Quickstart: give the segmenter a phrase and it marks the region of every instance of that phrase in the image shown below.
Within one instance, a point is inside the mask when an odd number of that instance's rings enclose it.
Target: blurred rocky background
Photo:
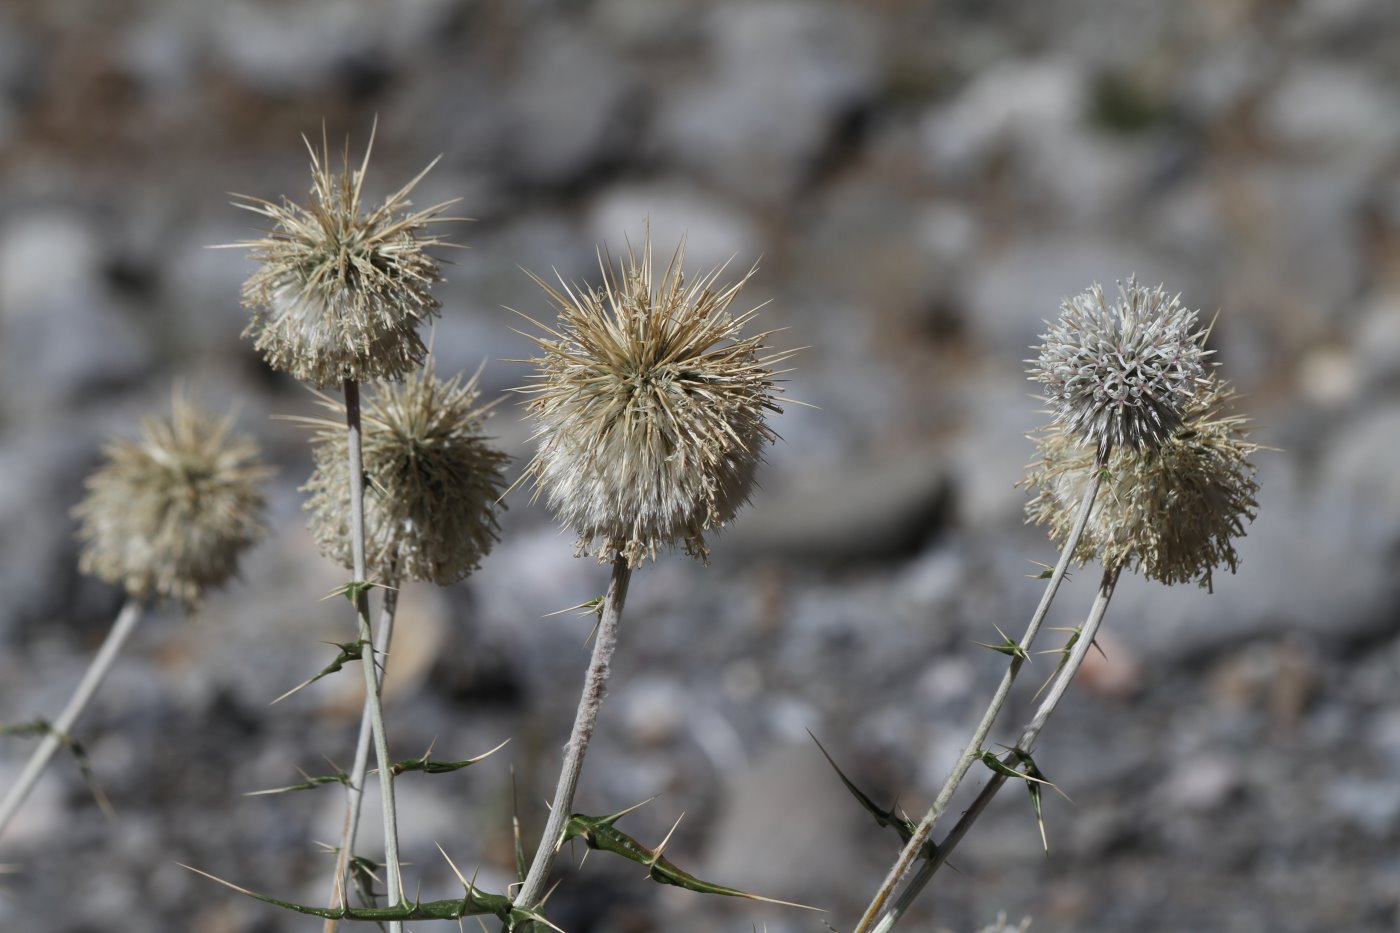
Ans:
[[[127,434],[183,380],[211,407],[233,406],[276,464],[273,535],[247,560],[243,580],[190,620],[168,610],[145,622],[78,730],[115,814],[103,816],[70,759],[57,760],[0,848],[0,928],[18,931],[291,931],[319,927],[196,878],[181,861],[277,896],[322,901],[343,797],[333,788],[274,797],[242,796],[348,763],[359,713],[358,675],[332,677],[272,709],[267,702],[326,663],[354,623],[343,601],[319,601],[345,574],[318,555],[304,527],[298,486],[311,471],[303,429],[269,416],[312,412],[309,392],[265,367],[241,334],[242,251],[207,249],[255,235],[226,192],[304,198],[309,180],[301,133],[361,148],[380,118],[368,189],[382,197],[441,153],[416,203],[460,198],[456,242],[433,341],[440,372],[478,367],[491,397],[525,380],[521,313],[546,316],[550,303],[520,269],[596,282],[598,244],[621,250],[650,224],[661,249],[687,235],[690,266],[761,264],[746,299],[798,354],[783,415],[754,506],[716,544],[709,569],[672,554],[635,576],[612,693],[587,765],[578,806],[598,814],[661,795],[621,826],[651,845],[684,813],[667,855],[709,879],[830,909],[823,916],[658,888],[632,863],[576,852],[550,905],[568,932],[849,930],[898,848],[859,811],[807,735],[809,729],[876,799],[922,813],[990,693],[1003,659],[972,644],[1024,626],[1053,548],[1021,519],[1020,475],[1039,416],[1022,363],[1061,297],[1134,274],[1175,291],[1215,323],[1210,342],[1257,424],[1262,494],[1239,574],[1206,591],[1125,581],[1109,614],[1103,649],[1044,736],[1039,764],[1075,800],[1047,799],[1048,858],[1023,792],[1005,792],[923,899],[908,929],[973,931],[1003,911],[1041,933],[1064,931],[1394,931],[1400,920],[1400,6],[1392,0],[870,0],[594,0],[363,0],[4,0],[0,29],[0,720],[56,714],[115,614],[119,594],[76,573],[70,510],[107,434]],[[471,757],[510,737],[496,757],[452,776],[409,775],[398,783],[411,888],[432,899],[460,892],[434,842],[492,891],[510,882],[512,768],[526,832],[538,833],[586,659],[587,619],[545,615],[601,593],[607,569],[582,559],[525,490],[511,495],[501,542],[479,575],[452,589],[406,588],[387,691],[395,756]],[[508,398],[490,429],[522,464],[529,434]],[[1050,624],[1075,625],[1089,603],[1090,570],[1057,600]],[[1007,740],[1053,660],[1031,665],[998,739]],[[0,784],[13,779],[30,745],[0,741]]]

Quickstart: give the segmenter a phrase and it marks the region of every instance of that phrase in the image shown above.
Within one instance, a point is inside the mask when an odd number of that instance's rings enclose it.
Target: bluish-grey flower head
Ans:
[[[1232,544],[1257,513],[1255,469],[1249,458],[1259,447],[1248,439],[1246,419],[1228,411],[1235,392],[1218,378],[1209,375],[1186,406],[1182,427],[1154,450],[1115,449],[1102,467],[1096,466],[1096,453],[1060,425],[1050,425],[1037,435],[1038,460],[1032,464],[1025,484],[1035,493],[1025,508],[1030,521],[1048,526],[1051,537],[1060,542],[1068,533],[1095,469],[1103,468],[1104,478],[1075,556],[1082,564],[1097,556],[1106,568],[1137,568],[1148,578],[1169,584],[1194,581],[1210,589],[1214,570],[1224,568],[1234,572],[1240,560]]]
[[[272,227],[262,238],[237,245],[248,247],[260,266],[244,285],[243,299],[254,315],[243,336],[251,335],[269,365],[322,388],[345,380],[398,379],[422,363],[427,351],[416,328],[440,307],[429,288],[441,279],[438,261],[424,250],[443,241],[428,231],[446,204],[411,212],[408,196],[427,169],[370,211],[362,210],[362,187],[370,151],[357,171],[346,165],[338,175],[331,172],[326,146],[319,154],[310,145],[312,176],[311,202],[304,206],[283,198],[279,203],[245,196],[239,205],[271,221]]]
[[[362,442],[367,568],[371,578],[384,583],[410,578],[448,585],[473,573],[498,539],[497,510],[504,486],[505,454],[495,448],[483,434],[483,423],[490,406],[479,406],[476,378],[438,380],[430,364],[401,383],[378,382],[365,398]],[[304,489],[311,494],[305,508],[311,512],[310,529],[322,552],[347,568],[352,567],[348,446],[343,403],[323,397],[323,403],[338,416],[334,419],[312,419],[314,471]]]
[[[105,447],[106,462],[86,480],[87,496],[75,509],[81,543],[80,570],[123,587],[131,597],[173,599],[196,608],[206,592],[221,586],[236,574],[239,557],[265,533],[263,480],[271,473],[261,462],[257,445],[250,437],[233,432],[231,418],[215,419],[176,394],[169,419],[149,418],[143,422],[140,440],[117,440]]]
[[[1181,428],[1186,407],[1207,372],[1204,332],[1197,328],[1197,313],[1181,304],[1178,296],[1169,296],[1161,286],[1148,290],[1131,277],[1126,285],[1120,284],[1118,300],[1110,304],[1099,284],[1062,303],[1060,317],[1050,327],[1029,370],[1030,378],[1042,384],[1054,422],[1105,457],[1118,448],[1130,447],[1140,451],[1157,448]]]
[[[683,250],[679,248],[660,276],[655,275],[649,237],[639,258],[630,248],[624,263],[601,260],[605,285],[598,290],[542,285],[559,308],[559,321],[533,338],[539,350],[534,379],[520,390],[533,396],[527,409],[536,426],[537,452],[525,472],[563,523],[579,534],[579,551],[606,560],[619,553],[633,565],[678,542],[697,558],[707,555],[706,533],[725,525],[748,499],[763,446],[777,438],[766,422],[767,412],[780,412],[772,367],[789,354],[763,354],[765,334],[741,335],[755,312],[732,316],[728,310],[748,278],[720,287],[721,267],[689,281],[682,272]]]

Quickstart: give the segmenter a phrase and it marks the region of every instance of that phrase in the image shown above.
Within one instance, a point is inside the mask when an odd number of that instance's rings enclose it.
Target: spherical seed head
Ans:
[[[1223,566],[1234,572],[1239,561],[1232,542],[1257,513],[1255,468],[1248,458],[1259,446],[1247,440],[1246,419],[1225,412],[1235,392],[1213,375],[1202,382],[1185,408],[1182,428],[1153,451],[1120,448],[1111,453],[1097,498],[1075,556],[1083,565],[1096,554],[1107,568],[1136,567],[1147,577],[1169,584],[1197,580],[1202,587],[1212,588],[1212,570]],[[1096,454],[1062,426],[1051,425],[1036,437],[1040,460],[1033,464],[1025,484],[1036,493],[1025,508],[1030,521],[1049,526],[1051,537],[1061,541],[1069,531],[1096,464]]]
[[[1181,428],[1185,408],[1206,373],[1204,332],[1196,330],[1196,312],[1181,306],[1178,296],[1167,296],[1162,286],[1149,290],[1130,278],[1126,286],[1119,284],[1119,300],[1110,306],[1099,284],[1061,304],[1061,315],[1043,338],[1038,359],[1031,361],[1030,378],[1043,384],[1054,421],[1103,454],[1127,445],[1142,451],[1159,446]]]
[[[145,419],[139,441],[116,440],[104,448],[107,462],[86,480],[88,495],[75,509],[81,542],[80,569],[124,588],[132,598],[171,598],[196,608],[207,591],[219,587],[236,574],[239,555],[263,535],[265,498],[259,485],[271,472],[260,463],[258,447],[251,438],[231,432],[231,419],[216,420],[176,394],[170,419]]]
[[[438,380],[430,366],[399,384],[380,382],[367,396],[362,418],[362,458],[365,477],[365,527],[367,568],[372,579],[383,582],[408,578],[448,585],[471,574],[498,539],[497,503],[503,491],[506,455],[491,446],[481,432],[487,409],[475,407],[479,396],[475,378]],[[348,446],[343,403],[323,400],[341,416],[338,421],[317,421],[313,449],[315,469],[304,489],[312,494],[304,507],[311,512],[310,528],[323,553],[348,568],[352,567]]]
[[[765,420],[765,412],[780,412],[771,366],[789,354],[761,355],[766,334],[740,336],[754,311],[734,317],[727,311],[749,276],[723,288],[716,285],[722,266],[690,282],[682,275],[683,244],[658,280],[654,273],[649,236],[639,257],[629,248],[626,260],[613,267],[610,258],[601,259],[605,284],[601,290],[554,288],[537,279],[559,307],[559,323],[534,339],[540,351],[533,381],[521,390],[534,396],[527,408],[536,425],[537,453],[525,471],[564,524],[579,533],[579,550],[605,561],[620,553],[633,566],[680,542],[693,557],[707,557],[706,533],[727,523],[748,499],[763,445],[777,439]]]
[[[362,213],[362,184],[370,153],[356,172],[346,162],[340,175],[331,174],[326,147],[318,154],[311,145],[312,201],[304,207],[284,198],[279,204],[247,196],[239,206],[270,219],[274,226],[263,238],[245,243],[260,266],[243,287],[243,303],[254,311],[244,336],[251,335],[270,366],[321,387],[346,380],[398,379],[421,363],[427,351],[417,331],[418,324],[438,311],[439,304],[429,291],[432,284],[442,280],[437,260],[424,250],[443,241],[426,231],[446,204],[410,213],[408,196],[427,169],[372,210]]]

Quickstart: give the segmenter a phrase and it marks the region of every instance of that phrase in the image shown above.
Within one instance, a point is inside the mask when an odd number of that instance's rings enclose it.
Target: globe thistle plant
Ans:
[[[1245,533],[1244,523],[1253,519],[1257,509],[1255,469],[1248,457],[1259,448],[1247,438],[1245,418],[1226,412],[1235,391],[1213,375],[1200,384],[1184,409],[1182,426],[1155,450],[1143,453],[1121,448],[1108,458],[1101,490],[1075,554],[1081,565],[1097,555],[1107,569],[1136,568],[1149,578],[1168,584],[1195,581],[1210,589],[1215,568],[1236,569],[1239,561],[1232,539]],[[1049,526],[1051,537],[1063,538],[1091,475],[1095,454],[1060,426],[1051,426],[1035,438],[1039,455],[1025,483],[1036,492],[1025,508],[1030,521]]]
[[[363,466],[366,479],[365,524],[369,573],[378,580],[408,578],[448,585],[472,573],[497,540],[496,504],[502,493],[507,456],[490,445],[481,430],[488,407],[476,407],[479,396],[476,378],[437,380],[430,364],[401,384],[381,383],[367,396],[363,417]],[[310,492],[311,530],[323,553],[350,569],[352,562],[349,507],[350,497],[344,405],[326,398],[323,403],[341,416],[338,421],[315,420],[314,472],[304,489]]]
[[[397,379],[420,364],[427,353],[417,327],[440,306],[429,290],[441,278],[438,261],[424,250],[444,241],[428,233],[429,225],[449,219],[437,216],[449,202],[410,212],[409,194],[432,165],[371,210],[362,211],[362,186],[373,142],[372,136],[359,170],[350,170],[347,150],[340,175],[332,174],[325,142],[319,155],[308,141],[312,173],[311,203],[303,206],[284,199],[279,203],[247,196],[237,205],[269,219],[273,225],[263,238],[236,245],[248,247],[260,266],[243,287],[244,304],[255,312],[243,336],[252,336],[269,365],[322,388],[346,380]]]
[[[170,419],[145,419],[139,441],[118,440],[105,447],[106,463],[87,479],[88,496],[73,511],[80,522],[80,569],[123,587],[133,599],[166,598],[197,606],[204,594],[235,576],[240,555],[263,535],[265,498],[259,484],[271,472],[260,463],[258,446],[250,437],[233,433],[231,418],[217,420],[175,394]]]
[[[1204,332],[1196,328],[1197,313],[1182,306],[1178,296],[1168,296],[1162,286],[1148,290],[1131,277],[1126,285],[1120,285],[1118,302],[1110,304],[1099,284],[1062,303],[1060,316],[1043,337],[1038,359],[1031,361],[1030,377],[1043,385],[1054,422],[1104,457],[1124,445],[1139,450],[1153,450],[1175,434],[1183,422],[1186,407],[1206,373]]]
[[[537,426],[538,452],[525,471],[564,523],[579,534],[579,553],[592,553],[604,562],[621,553],[632,567],[666,547],[682,543],[690,555],[707,556],[706,533],[725,525],[749,497],[762,446],[777,438],[764,419],[767,412],[780,412],[772,367],[789,354],[763,354],[765,334],[741,336],[754,312],[731,316],[729,308],[750,276],[723,287],[717,284],[723,266],[690,281],[683,275],[683,244],[659,277],[655,274],[649,236],[639,258],[630,248],[625,261],[613,267],[610,259],[600,257],[604,280],[602,289],[556,288],[536,279],[559,307],[559,323],[533,338],[540,351],[534,380],[520,390],[534,396],[527,408]]]

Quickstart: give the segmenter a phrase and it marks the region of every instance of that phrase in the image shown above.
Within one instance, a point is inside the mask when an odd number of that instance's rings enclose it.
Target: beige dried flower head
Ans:
[[[88,496],[75,509],[81,542],[80,569],[124,588],[132,598],[173,598],[195,608],[206,591],[219,587],[236,574],[239,555],[263,535],[265,498],[259,485],[271,472],[260,463],[258,445],[248,436],[231,433],[232,417],[216,420],[175,393],[170,419],[146,418],[138,441],[117,440],[103,450],[108,461],[87,479]]]
[[[429,290],[441,278],[438,262],[424,248],[444,243],[440,237],[427,233],[430,224],[451,219],[438,216],[449,202],[411,213],[408,195],[433,164],[372,210],[362,213],[362,186],[373,142],[373,134],[359,170],[350,170],[348,144],[339,176],[330,172],[330,154],[324,140],[319,155],[311,145],[312,201],[304,207],[284,198],[279,204],[246,195],[238,206],[270,219],[274,226],[263,238],[234,245],[248,247],[260,266],[243,287],[244,304],[255,311],[244,336],[252,335],[269,365],[322,388],[347,380],[398,379],[421,363],[427,352],[416,328],[440,306]]]
[[[610,257],[599,256],[605,285],[600,289],[555,288],[535,278],[559,307],[559,322],[533,338],[539,349],[534,380],[520,390],[534,396],[527,408],[536,425],[537,452],[525,472],[562,521],[579,534],[579,551],[607,560],[620,553],[633,567],[662,548],[682,543],[690,555],[707,556],[705,533],[727,523],[749,496],[763,445],[777,439],[765,421],[765,412],[780,412],[772,367],[791,354],[762,355],[766,333],[741,337],[755,311],[731,317],[728,309],[754,270],[732,285],[717,287],[723,266],[688,282],[682,272],[684,243],[659,278],[655,278],[649,233],[639,258],[629,246],[627,258],[614,268]]]
[[[1239,562],[1232,540],[1245,534],[1244,523],[1253,520],[1257,510],[1255,468],[1248,457],[1260,448],[1246,438],[1246,418],[1226,413],[1235,391],[1213,375],[1200,384],[1185,408],[1182,427],[1153,452],[1119,448],[1110,456],[1093,510],[1075,556],[1083,564],[1097,555],[1107,568],[1136,567],[1147,577],[1169,584],[1195,580],[1211,589],[1213,569],[1226,566],[1233,574]],[[1061,541],[1070,530],[1095,465],[1095,450],[1082,445],[1064,426],[1052,425],[1035,437],[1039,455],[1024,483],[1036,493],[1025,508],[1030,521],[1049,526],[1051,537]]]
[[[479,397],[476,375],[464,383],[459,376],[439,381],[430,362],[421,372],[399,384],[381,382],[368,394],[363,414],[362,454],[365,477],[365,527],[367,567],[372,580],[415,579],[448,585],[474,572],[498,538],[497,503],[503,491],[506,455],[491,446],[481,432],[488,407],[474,407]],[[348,454],[343,404],[323,396],[323,403],[341,416],[339,421],[308,419],[316,428],[313,452],[315,469],[304,489],[312,494],[305,507],[312,513],[310,528],[323,553],[347,567],[352,567]]]
[[[1162,286],[1148,290],[1131,277],[1126,285],[1119,285],[1119,300],[1110,306],[1099,284],[1061,304],[1061,315],[1044,336],[1038,359],[1031,361],[1030,378],[1043,384],[1054,420],[1104,456],[1125,445],[1141,450],[1153,449],[1175,434],[1183,422],[1185,407],[1206,375],[1204,333],[1196,328],[1196,312],[1181,306],[1178,296],[1168,296]]]

